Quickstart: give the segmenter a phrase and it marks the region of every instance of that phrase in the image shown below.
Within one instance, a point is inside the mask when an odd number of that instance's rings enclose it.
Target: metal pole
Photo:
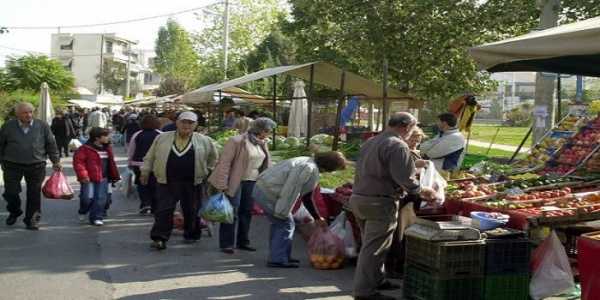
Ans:
[[[342,70],[340,85],[340,98],[338,101],[336,116],[335,126],[334,131],[334,138],[332,148],[333,151],[337,151],[338,147],[340,135],[341,117],[342,110],[345,100],[345,83],[346,71]]]
[[[125,98],[129,97],[130,93],[130,64],[131,48],[131,44],[128,43],[127,51],[126,56],[127,54],[127,58],[126,72],[125,81],[126,79],[125,93],[124,98]]]
[[[100,57],[100,71],[99,90],[98,88],[97,94],[102,94],[103,88],[103,64],[103,58],[104,40],[104,36],[105,35],[101,34]]]
[[[277,122],[276,112],[277,110],[276,106],[277,86],[277,76],[275,75],[273,75],[273,100],[272,104],[273,114],[273,121]],[[276,132],[274,129],[273,131],[272,150],[276,150]]]
[[[218,114],[218,123],[219,121],[217,128],[223,127],[223,109],[221,101],[222,101],[222,90],[219,90],[218,93],[219,97],[218,108],[217,110]],[[209,105],[211,105],[210,103],[209,101]]]
[[[312,128],[312,103],[314,99],[313,97],[314,75],[315,66],[313,63],[310,68],[309,88],[308,97],[308,105],[307,126],[306,143],[307,149],[310,145],[310,141]]]
[[[556,120],[557,124],[562,118],[562,110],[561,106],[562,98],[561,94],[562,90],[561,83],[561,74],[557,74],[557,109]]]
[[[382,127],[385,129],[387,122],[389,111],[389,104],[387,100],[388,92],[388,62],[387,58],[384,58],[383,65],[383,110],[382,123]]]
[[[535,124],[533,126],[529,128],[529,130],[519,145],[509,161],[511,164],[519,153],[521,149],[533,131]]]
[[[223,52],[224,57],[223,60],[223,65],[224,77],[225,81],[228,77],[227,75],[228,65],[228,55],[229,33],[229,0],[225,0],[224,18],[223,23],[224,21],[224,31]]]

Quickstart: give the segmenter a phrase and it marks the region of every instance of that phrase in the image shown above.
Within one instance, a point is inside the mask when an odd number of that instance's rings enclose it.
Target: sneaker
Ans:
[[[146,215],[151,213],[151,208],[148,206],[144,206],[146,207],[142,207],[139,212],[140,215]]]
[[[101,226],[104,225],[103,221],[101,220],[95,220],[93,223],[93,225],[97,226]]]
[[[86,214],[80,214],[79,213],[78,218],[81,223],[85,223],[87,219],[87,218]]]
[[[151,245],[151,248],[153,248],[157,250],[165,250],[167,247],[165,242],[160,240],[154,240]]]

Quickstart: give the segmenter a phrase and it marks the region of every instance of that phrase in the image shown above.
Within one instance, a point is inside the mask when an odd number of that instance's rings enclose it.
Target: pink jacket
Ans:
[[[222,153],[214,170],[207,181],[217,189],[224,190],[227,195],[233,197],[236,193],[240,185],[242,177],[248,167],[249,159],[246,144],[248,139],[246,134],[242,134],[230,138],[225,145]],[[270,166],[270,156],[267,147],[263,146],[262,148],[266,155],[263,165],[259,168],[259,172],[262,172]]]

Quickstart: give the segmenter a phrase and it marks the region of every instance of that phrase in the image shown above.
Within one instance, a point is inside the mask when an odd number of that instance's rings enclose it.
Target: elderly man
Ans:
[[[41,186],[45,176],[46,158],[49,157],[55,170],[62,170],[56,142],[50,128],[45,122],[33,118],[33,106],[29,103],[18,103],[15,109],[17,119],[6,122],[0,130],[0,161],[4,176],[5,191],[3,195],[8,203],[7,208],[10,214],[6,221],[7,226],[14,225],[22,213],[20,195],[22,178],[25,178],[27,193],[26,215],[23,220],[28,230],[38,230],[41,216]]]
[[[166,243],[169,239],[173,226],[173,217],[177,202],[180,202],[184,218],[184,240],[191,243],[199,240],[201,235],[199,218],[197,213],[202,199],[205,181],[217,162],[217,150],[211,139],[194,131],[197,126],[197,116],[193,112],[187,111],[180,114],[176,122],[177,127],[176,131],[162,133],[156,137],[144,158],[144,162],[141,171],[140,183],[144,185],[148,184],[150,173],[155,175],[157,183],[157,199],[154,211],[155,221],[151,231],[152,247],[158,250],[166,250]]]
[[[440,135],[433,139],[426,141],[421,144],[421,154],[432,160],[435,166],[437,171],[443,174],[459,169],[464,155],[464,149],[466,146],[466,141],[464,136],[457,128],[457,119],[455,115],[451,113],[444,113],[438,116],[439,121],[437,125],[440,131]]]
[[[422,198],[432,200],[435,192],[429,188],[421,188],[415,178],[416,166],[406,142],[416,125],[417,121],[411,114],[402,112],[392,115],[388,123],[388,128],[380,134],[368,140],[361,148],[359,158],[356,165],[356,172],[353,193],[350,199],[350,206],[358,221],[362,234],[362,245],[358,260],[354,283],[354,293],[355,299],[395,299],[378,293],[379,290],[398,289],[396,285],[384,280],[383,265],[387,253],[392,243],[393,235],[397,226],[399,206],[399,196],[405,193],[412,195],[420,194]],[[418,162],[419,166],[423,164],[422,160]]]

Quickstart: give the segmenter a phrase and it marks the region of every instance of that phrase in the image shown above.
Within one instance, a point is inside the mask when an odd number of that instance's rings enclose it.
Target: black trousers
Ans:
[[[140,209],[146,207],[151,207],[152,212],[154,212],[157,200],[157,184],[156,177],[151,172],[148,179],[148,183],[145,185],[141,185],[140,180],[141,172],[140,167],[134,166],[131,168],[135,176],[135,180],[134,182],[137,188],[138,193],[140,200]]]
[[[70,139],[66,137],[56,137],[56,141],[59,153],[59,154],[61,157],[63,152],[64,154],[64,156],[67,157],[69,156],[69,149],[68,144],[69,146]],[[64,149],[64,153],[63,151]]]
[[[191,182],[179,183],[157,184],[157,200],[154,213],[155,221],[150,234],[152,240],[157,240],[168,241],[170,237],[173,227],[173,215],[178,201],[180,201],[182,212],[184,219],[184,238],[188,240],[198,240],[201,236],[200,219],[198,215],[204,193],[204,185],[195,185]]]
[[[29,165],[18,164],[7,162],[3,162],[2,166],[4,181],[4,186],[5,190],[3,196],[7,202],[7,209],[11,215],[22,215],[20,194],[22,190],[21,187],[21,180],[25,177],[26,187],[26,212],[24,222],[29,223],[35,214],[41,214],[41,187],[46,174],[45,163],[40,163]]]

